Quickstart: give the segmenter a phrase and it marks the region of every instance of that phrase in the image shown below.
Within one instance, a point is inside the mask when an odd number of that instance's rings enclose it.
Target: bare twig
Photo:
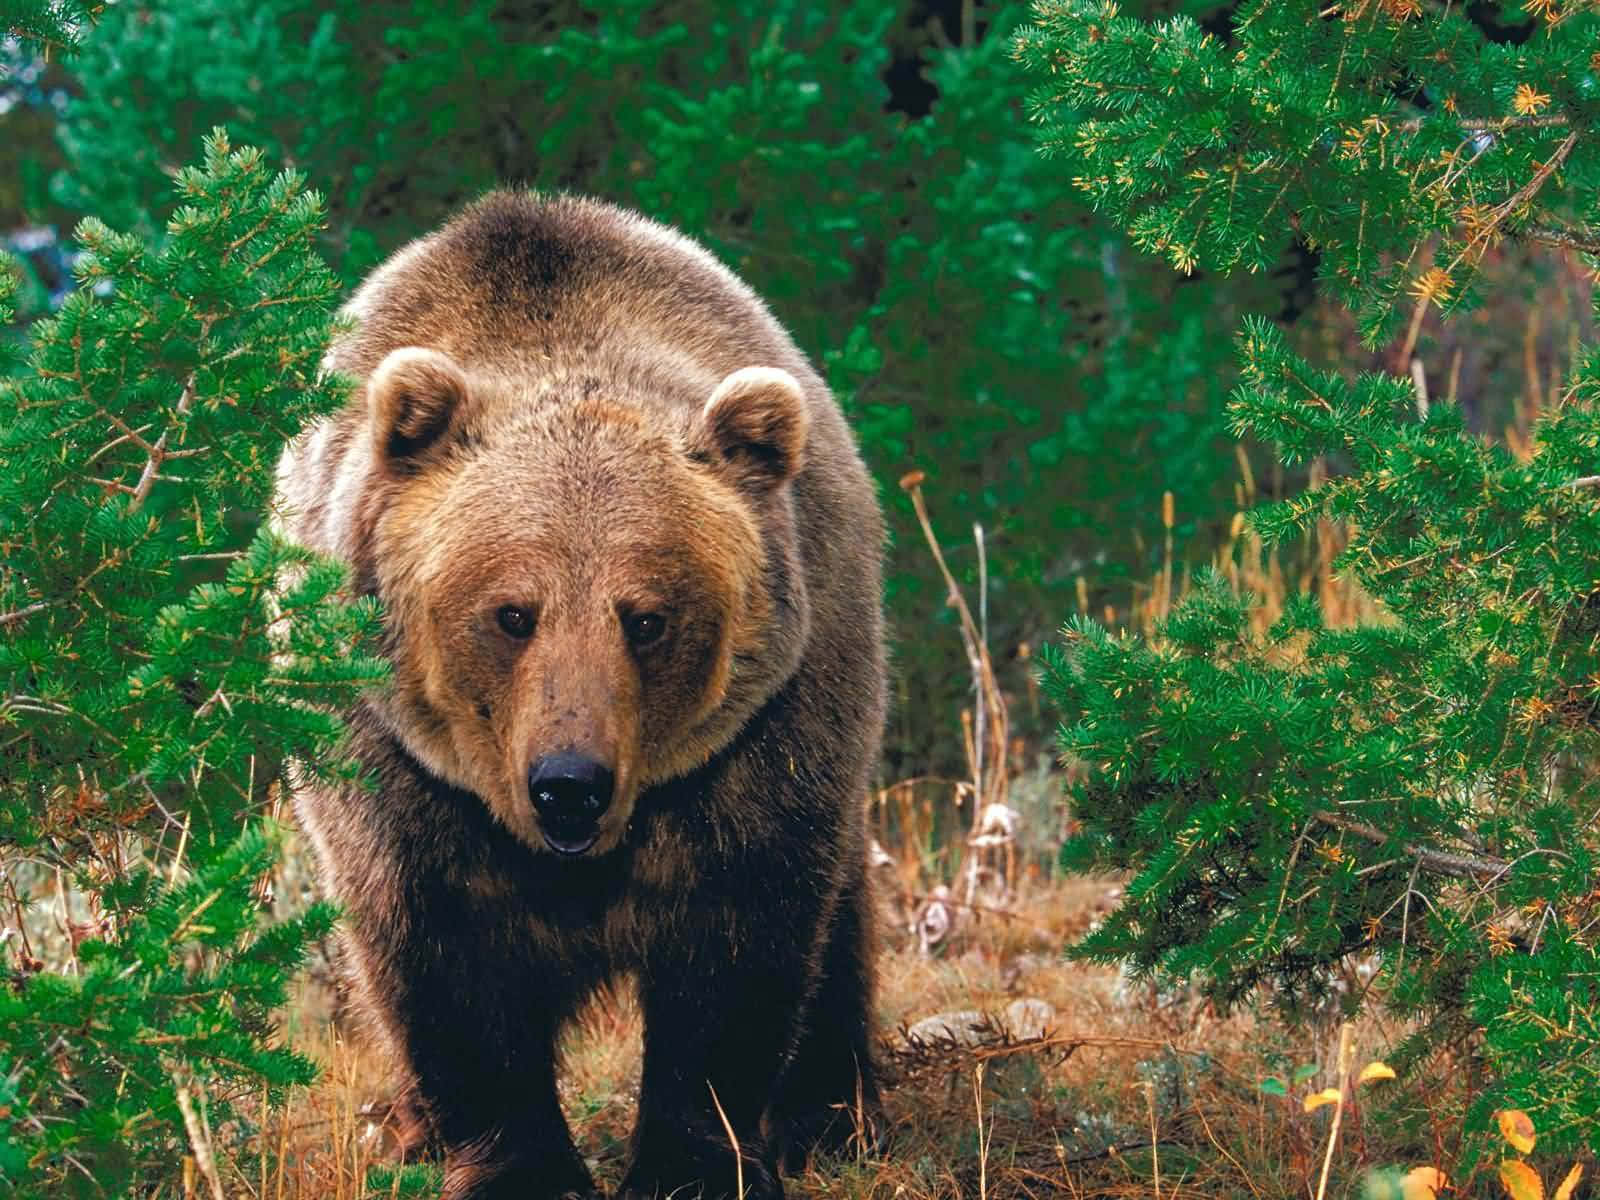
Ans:
[[[209,1125],[204,1115],[202,1098],[202,1109],[197,1112],[188,1087],[188,1080],[181,1071],[174,1074],[175,1095],[193,1151],[196,1167],[209,1186],[213,1200],[226,1200],[216,1165]]]
[[[1498,118],[1480,117],[1460,117],[1457,122],[1463,132],[1471,134],[1494,134],[1516,129],[1531,128],[1564,127],[1569,124],[1568,117],[1562,113]],[[1421,128],[1424,118],[1416,117],[1396,124],[1392,127],[1399,131],[1414,132]]]
[[[1009,909],[956,899],[952,896],[938,896],[914,893],[906,893],[905,898],[920,904],[936,901],[948,906],[978,913],[992,914],[1011,920],[1024,920],[1023,915]],[[1035,924],[1036,928],[1044,928]]]
[[[1467,245],[1451,263],[1447,271],[1452,271],[1476,248],[1486,248],[1501,223],[1534,197],[1547,181],[1563,164],[1579,140],[1581,131],[1575,129],[1560,142],[1548,160],[1541,164],[1530,179],[1508,198],[1489,210],[1487,218],[1469,240]]]
[[[1527,240],[1543,244],[1586,253],[1600,255],[1600,233],[1589,230],[1579,230],[1542,226],[1534,226],[1520,232],[1519,236]]]
[[[1348,1021],[1341,1025],[1337,1067],[1339,1098],[1336,1104],[1315,1200],[1324,1200],[1332,1160],[1349,1094],[1349,1077],[1352,1053],[1352,1026]]]
[[[1150,1126],[1153,1176],[1153,1186],[1156,1200],[1161,1199],[1161,1184],[1156,1115],[1154,1105],[1154,1083],[1148,1080],[1143,1085],[1146,1096]]]
[[[0,626],[22,620],[49,607],[49,601],[38,601],[7,613],[0,614]]]
[[[980,626],[975,619],[953,574],[949,568],[931,523],[921,491],[922,473],[916,470],[901,479],[901,486],[908,494],[933,557],[947,588],[949,604],[956,610],[974,681],[979,706],[987,708],[989,713],[985,740],[990,747],[999,746],[999,753],[995,756],[996,766],[1003,769],[1003,755],[1007,739],[1004,702],[1000,694]],[[977,779],[979,791],[974,804],[979,811],[991,797],[985,794],[984,782],[993,783],[997,774],[1003,783],[1003,770],[990,774],[988,781]]]
[[[985,1065],[981,1060],[974,1069],[974,1095],[977,1124],[979,1160],[979,1200],[987,1200],[987,1167],[988,1141],[985,1137],[982,1101],[982,1083]],[[992,1139],[993,1127],[991,1120],[989,1139]]]
[[[1505,860],[1489,856],[1470,856],[1407,843],[1402,846],[1406,853],[1414,857],[1426,868],[1437,873],[1465,879],[1494,881],[1501,877],[1510,866]],[[1376,843],[1389,843],[1390,835],[1372,825],[1331,812],[1318,812],[1310,815],[1318,822]]]
[[[1417,412],[1419,419],[1426,420],[1429,414],[1430,405],[1425,366],[1420,358],[1412,357],[1410,364],[1410,368],[1414,386]]]
[[[168,456],[168,446],[171,430],[170,425],[149,448],[146,461],[137,484],[133,490],[133,497],[127,511],[131,514],[139,509],[147,498],[157,479],[160,468]],[[195,396],[195,376],[192,372],[186,381],[173,415],[180,420],[187,415],[192,407]]]

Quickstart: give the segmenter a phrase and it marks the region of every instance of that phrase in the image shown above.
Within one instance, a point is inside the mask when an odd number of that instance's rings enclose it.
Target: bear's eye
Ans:
[[[535,613],[529,608],[513,605],[504,605],[496,610],[496,620],[502,630],[511,637],[525,640],[533,634],[536,622]]]
[[[666,619],[658,613],[646,612],[625,615],[622,620],[625,635],[630,645],[636,648],[642,648],[659,641],[666,631]]]

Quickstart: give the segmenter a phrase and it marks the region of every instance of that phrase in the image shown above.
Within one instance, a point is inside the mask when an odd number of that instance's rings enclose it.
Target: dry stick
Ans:
[[[1600,254],[1600,233],[1552,227],[1535,226],[1522,232],[1521,236],[1527,240],[1564,249],[1569,249],[1591,254]]]
[[[1154,1200],[1160,1200],[1161,1194],[1161,1183],[1156,1120],[1153,1101],[1154,1083],[1146,1081],[1143,1086],[1147,1100],[1147,1109],[1150,1120],[1153,1172]]]
[[[989,625],[988,612],[989,582],[987,568],[986,539],[983,526],[975,521],[973,528],[979,571],[979,643],[985,668],[989,671],[990,683],[994,683],[989,652]],[[987,761],[990,781],[999,780],[1000,784],[995,796],[1003,799],[1004,783],[1004,760],[1006,736],[1004,709],[997,706],[994,715],[995,723],[991,731],[989,714],[985,713],[984,728],[992,735],[998,734],[998,742],[993,748],[998,752]],[[977,829],[980,814],[974,809],[974,833]],[[998,700],[997,686],[994,697]]]
[[[972,836],[978,833],[987,797],[984,785],[985,756],[987,727],[987,705],[984,701],[982,681],[975,672],[974,689],[976,701],[973,744],[974,802],[972,813]],[[987,585],[985,548],[981,524],[975,522],[973,528],[978,557],[979,577],[979,608],[978,645],[987,653]],[[976,893],[977,858],[974,854],[969,874],[968,897]]]
[[[275,1175],[275,1200],[284,1200],[285,1181],[285,1170],[289,1130],[288,1107],[286,1102],[279,1114],[279,1133],[277,1159]]]
[[[170,425],[151,447],[128,508],[128,516],[136,512],[147,498],[160,469],[168,455],[167,446],[171,430]],[[174,411],[175,417],[181,419],[187,416],[195,397],[195,375],[191,374],[186,382]],[[209,331],[209,325],[202,330],[201,341]]]
[[[1348,1096],[1348,1080],[1351,1063],[1352,1039],[1352,1026],[1348,1021],[1341,1025],[1338,1055],[1339,1097],[1334,1114],[1315,1200],[1324,1200],[1334,1149],[1337,1141]]]
[[[209,1185],[213,1200],[226,1200],[217,1170],[211,1142],[210,1134],[202,1115],[197,1114],[188,1089],[187,1082],[175,1075],[176,1098],[194,1154],[194,1159],[199,1172]]]
[[[1044,1051],[1059,1051],[1064,1059],[1081,1048],[1157,1050],[1186,1055],[1194,1055],[1204,1052],[1176,1044],[1172,1040],[1103,1035],[1069,1034],[1045,1036],[1035,1039],[995,1046],[971,1047],[947,1047],[935,1042],[930,1047],[936,1050],[955,1049],[979,1063],[1011,1055]],[[946,1061],[937,1063],[925,1062],[896,1066],[897,1078],[903,1081],[916,1078],[930,1071],[951,1072],[955,1067]],[[1238,1074],[1219,1060],[1213,1060],[1213,1065],[1225,1071]]]
[[[1410,367],[1416,398],[1416,408],[1419,419],[1426,420],[1429,414],[1430,405],[1425,366],[1420,358],[1412,357]]]
[[[980,630],[946,561],[932,527],[921,492],[922,472],[916,471],[902,478],[901,485],[909,494],[921,528],[936,564],[947,587],[949,603],[957,610],[961,629],[980,703],[990,705],[997,720],[991,734],[991,740],[998,740],[1003,747],[1005,733],[1004,708]]]
[[[1234,1155],[1225,1149],[1214,1133],[1206,1120],[1202,1107],[1197,1104],[1192,1110],[1199,1121],[1208,1139],[1217,1151],[1234,1166],[1255,1197],[1260,1200],[1261,1195],[1250,1174]]]
[[[977,1123],[980,1173],[980,1200],[986,1200],[987,1190],[987,1181],[986,1174],[988,1146],[984,1134],[982,1102],[982,1082],[985,1066],[982,1061],[975,1066],[974,1081],[974,1092]],[[992,1140],[992,1120],[989,1136]]]
[[[1532,199],[1541,189],[1545,183],[1563,164],[1578,141],[1581,131],[1575,129],[1557,146],[1551,157],[1538,168],[1530,179],[1512,195],[1489,211],[1488,218],[1446,269],[1452,272],[1480,243],[1485,250],[1501,223],[1522,205]]]
[[[1460,878],[1478,880],[1482,879],[1495,880],[1504,874],[1509,865],[1503,860],[1489,856],[1475,857],[1404,843],[1403,849],[1428,868],[1438,873]],[[1310,815],[1318,822],[1377,843],[1386,843],[1391,840],[1389,835],[1372,825],[1333,813],[1319,812]]]
[[[707,1079],[708,1088],[717,1113],[722,1123],[734,1151],[736,1175],[736,1200],[744,1200],[745,1193],[742,1164],[742,1155],[739,1142],[717,1095],[713,1084]]]
[[[1162,592],[1160,610],[1160,618],[1164,621],[1170,616],[1172,601],[1173,577],[1173,560],[1174,496],[1170,489],[1162,494],[1162,517],[1164,528],[1164,560],[1162,572]]]
[[[989,773],[1003,788],[1005,750],[1008,738],[1005,704],[1000,694],[985,640],[985,629],[976,621],[942,553],[921,493],[922,471],[913,471],[902,477],[900,485],[909,495],[926,541],[947,588],[949,604],[956,609],[976,693],[977,732],[969,755],[974,772],[973,834],[977,833],[984,809],[991,799],[984,780],[984,761],[990,757],[998,769]],[[986,577],[986,565],[981,528],[975,527],[980,559],[980,571]],[[968,898],[976,893],[976,868],[969,876]],[[986,578],[980,578],[980,588],[986,588]],[[994,750],[992,757],[985,754],[987,747]]]
[[[49,601],[39,601],[10,612],[0,614],[0,626],[24,619],[33,614],[49,607]]]
[[[936,897],[931,895],[906,892],[905,898],[920,905],[931,902],[935,902],[952,907],[983,914],[992,914],[1013,921],[1024,921],[1034,929],[1044,931],[1046,927],[1012,910],[959,900],[952,897]]]
[[[258,1154],[259,1182],[257,1194],[258,1200],[266,1200],[268,1172],[266,1134],[268,1118],[270,1114],[270,1099],[269,1086],[264,1081],[262,1091],[260,1129],[260,1136],[258,1140]]]

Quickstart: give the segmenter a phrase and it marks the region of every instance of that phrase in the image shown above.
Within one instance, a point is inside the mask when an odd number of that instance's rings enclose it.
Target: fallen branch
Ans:
[[[1220,1066],[1213,1050],[1194,1049],[1174,1044],[1170,1039],[1073,1033],[1059,1034],[1049,1033],[1033,1038],[1010,1038],[998,1024],[993,1030],[997,1041],[976,1046],[950,1037],[910,1039],[903,1025],[898,1039],[884,1039],[882,1059],[897,1084],[936,1072],[964,1071],[970,1065],[991,1059],[1020,1054],[1055,1052],[1063,1061],[1080,1049],[1130,1049],[1186,1055],[1208,1055],[1213,1065]]]

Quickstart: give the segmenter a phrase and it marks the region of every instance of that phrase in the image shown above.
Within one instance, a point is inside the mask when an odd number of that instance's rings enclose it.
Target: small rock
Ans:
[[[1009,1004],[1001,1015],[977,1010],[958,1010],[926,1017],[909,1026],[906,1031],[907,1040],[914,1043],[952,1043],[959,1046],[977,1047],[1011,1041],[1024,1041],[1041,1037],[1055,1019],[1055,1009],[1047,1002],[1038,998],[1029,997],[1016,1000]]]

